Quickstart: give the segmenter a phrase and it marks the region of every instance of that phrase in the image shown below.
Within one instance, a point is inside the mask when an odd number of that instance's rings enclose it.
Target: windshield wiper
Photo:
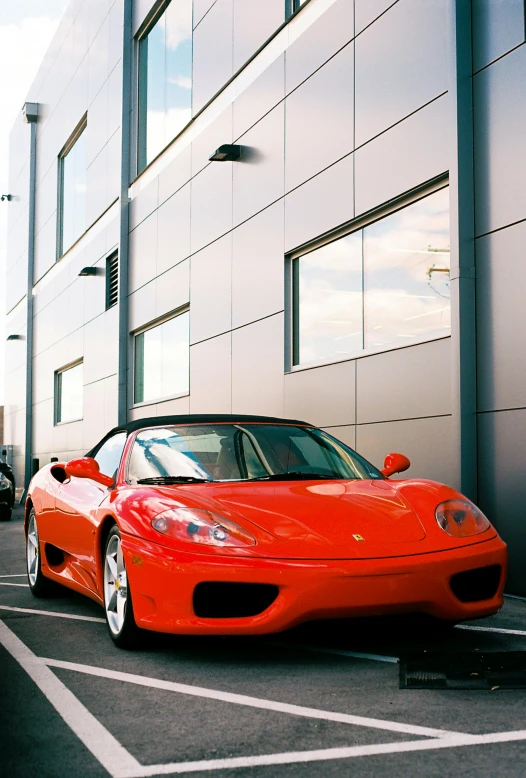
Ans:
[[[346,480],[342,476],[325,474],[326,473],[315,473],[317,472],[308,473],[301,471],[291,471],[283,473],[277,473],[253,478],[247,480],[256,481],[265,481],[288,480],[316,480],[320,479],[337,480]]]
[[[137,480],[137,484],[165,485],[176,484],[196,483],[211,482],[212,479],[201,478],[190,476],[159,476],[157,477],[150,477]]]

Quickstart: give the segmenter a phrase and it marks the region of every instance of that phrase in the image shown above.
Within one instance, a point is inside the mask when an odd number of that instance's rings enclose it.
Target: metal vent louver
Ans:
[[[118,253],[116,252],[106,259],[106,310],[118,303]]]

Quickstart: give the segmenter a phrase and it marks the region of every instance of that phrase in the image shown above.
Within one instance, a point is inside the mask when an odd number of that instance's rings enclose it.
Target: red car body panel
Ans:
[[[143,628],[164,632],[210,634],[255,634],[280,631],[310,619],[409,612],[423,612],[449,621],[477,618],[497,612],[502,605],[507,562],[506,546],[492,526],[478,535],[455,539],[441,529],[435,519],[435,508],[441,501],[462,496],[449,486],[423,480],[364,480],[243,482],[236,481],[168,486],[134,486],[126,483],[126,460],[135,435],[129,434],[114,488],[105,487],[88,478],[67,477],[61,462],[43,467],[31,481],[25,515],[33,505],[37,516],[43,574],[102,603],[102,538],[109,524],[116,523],[121,531],[123,551],[136,622]],[[161,512],[177,506],[203,508],[222,515],[248,530],[256,540],[255,546],[223,548],[175,540],[154,530],[150,521]],[[272,584],[279,590],[276,599],[258,615],[232,618],[200,618],[195,614],[193,600],[196,585],[205,582],[226,582]],[[498,564],[502,575],[492,598],[464,603],[455,596],[449,583],[454,574]]]

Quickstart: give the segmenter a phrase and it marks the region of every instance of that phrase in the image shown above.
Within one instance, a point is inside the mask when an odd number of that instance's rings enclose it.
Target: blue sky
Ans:
[[[17,115],[26,99],[33,97],[28,92],[39,66],[53,36],[69,0],[0,0],[0,45],[2,72],[0,79],[0,193],[8,193],[8,146],[9,134]],[[6,232],[8,202],[4,201],[0,206],[0,406],[4,401],[5,326],[4,313],[6,309],[5,290]]]

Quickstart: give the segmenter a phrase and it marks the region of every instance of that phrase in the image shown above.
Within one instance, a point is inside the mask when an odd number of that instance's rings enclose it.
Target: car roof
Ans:
[[[296,425],[311,426],[308,422],[283,418],[245,414],[190,414],[186,415],[176,415],[152,417],[137,419],[115,427],[106,434],[103,439],[96,444],[85,456],[90,456],[109,438],[120,431],[129,434],[135,431],[152,427],[178,425],[224,423],[263,423]]]

